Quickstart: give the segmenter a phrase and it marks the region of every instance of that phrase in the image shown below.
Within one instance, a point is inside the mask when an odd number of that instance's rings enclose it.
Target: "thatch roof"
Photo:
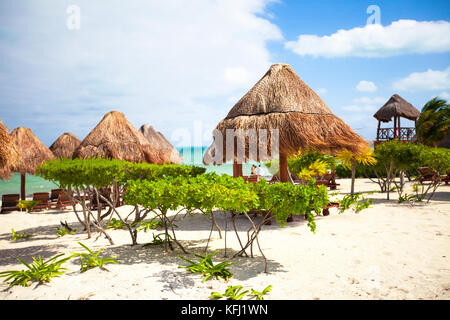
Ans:
[[[239,100],[224,119],[216,127],[222,134],[224,138],[223,146],[224,162],[230,159],[230,155],[225,155],[226,137],[226,129],[241,129],[245,130],[252,129],[279,129],[279,151],[289,155],[297,153],[301,149],[313,149],[324,152],[336,152],[345,148],[356,152],[367,146],[367,143],[339,118],[334,115],[328,107],[316,93],[304,83],[288,64],[274,64],[260,80],[254,85],[252,89]],[[216,146],[214,142],[207,151],[203,160],[205,164],[209,164],[214,156]],[[246,160],[264,161],[275,157],[268,152],[267,159],[252,156],[248,154],[248,142],[246,148]],[[270,142],[270,134],[267,141]]]
[[[22,174],[28,173],[30,174],[34,174],[37,166],[41,165],[45,161],[53,159],[55,157],[48,147],[41,142],[33,133],[30,128],[18,127],[11,132],[11,136],[15,139],[15,143],[21,155],[19,162],[15,165],[11,166],[12,171],[16,172],[20,172]]]
[[[10,167],[17,164],[20,159],[20,154],[15,144],[14,138],[9,134],[9,130],[6,126],[2,124],[0,119],[0,179],[6,179],[11,176],[11,172]]]
[[[75,150],[73,154],[73,158],[89,158],[94,157],[109,158],[134,162],[144,162],[160,164],[169,162],[169,159],[161,152],[152,146],[149,142],[125,117],[123,113],[116,111],[109,111],[103,118]]]
[[[49,148],[57,158],[70,158],[77,147],[81,144],[81,140],[80,140],[72,133],[68,133],[66,132],[57,138],[54,142]]]
[[[180,164],[182,163],[183,159],[180,153],[173,146],[164,136],[161,132],[157,131],[150,125],[145,124],[140,127],[139,131],[144,135],[153,147],[159,150],[168,157],[171,163]]]
[[[395,116],[399,116],[411,120],[416,120],[420,115],[420,111],[418,110],[411,104],[395,93],[373,116],[378,120],[384,122],[389,122]]]

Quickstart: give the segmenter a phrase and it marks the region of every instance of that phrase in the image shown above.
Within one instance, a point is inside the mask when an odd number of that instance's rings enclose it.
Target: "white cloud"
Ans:
[[[401,91],[418,91],[441,90],[445,90],[450,89],[450,67],[445,68],[447,69],[441,71],[428,69],[427,71],[423,72],[416,72],[412,73],[408,76],[393,83],[393,89]]]
[[[272,62],[266,42],[282,40],[280,29],[264,17],[268,0],[236,0],[218,1],[196,0],[184,2],[174,0],[162,1],[135,0],[131,3],[113,0],[108,3],[84,0],[77,1],[81,14],[80,30],[69,30],[66,25],[68,3],[43,0],[25,6],[14,0],[3,0],[0,12],[1,41],[0,46],[0,107],[5,124],[13,128],[15,123],[30,127],[48,144],[65,131],[72,131],[82,139],[108,110],[121,110],[136,127],[144,123],[150,123],[169,138],[172,131],[181,127],[191,128],[190,123],[195,120],[217,124],[230,108],[227,97],[235,96],[262,77]]]
[[[341,108],[346,111],[357,112],[368,112],[376,110],[377,107],[372,105],[348,105]]]
[[[443,93],[442,91],[439,95],[438,93],[438,97],[443,99],[448,100],[450,99],[450,93],[449,93],[445,91]],[[435,97],[434,95],[433,98]]]
[[[357,84],[356,88],[358,91],[367,92],[373,92],[377,91],[377,87],[376,86],[373,82],[369,81],[362,80]]]
[[[357,98],[353,99],[354,104],[355,103],[368,105],[369,104],[375,105],[378,104],[383,104],[388,100],[382,97],[377,97],[373,98],[367,97],[359,97],[361,98]]]
[[[302,56],[327,57],[325,58],[340,57],[385,57],[409,54],[441,53],[450,51],[450,22],[444,21],[429,21],[400,20],[392,22],[390,26],[383,26],[379,24],[372,24],[347,30],[342,29],[333,34],[323,36],[303,34],[299,36],[296,41],[290,41],[285,43],[285,47]]]

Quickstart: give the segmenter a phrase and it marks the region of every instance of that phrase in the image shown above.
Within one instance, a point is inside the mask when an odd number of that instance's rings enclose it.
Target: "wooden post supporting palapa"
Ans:
[[[281,182],[288,182],[288,170],[287,159],[287,155],[284,153],[280,152],[279,156],[280,174],[280,178]]]
[[[21,174],[21,200],[26,200],[25,187],[25,175],[26,173]]]
[[[397,120],[395,115],[394,118],[394,139],[397,138]]]

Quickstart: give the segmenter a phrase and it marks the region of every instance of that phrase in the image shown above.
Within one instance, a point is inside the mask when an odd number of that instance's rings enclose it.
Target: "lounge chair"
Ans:
[[[330,190],[336,190],[336,187],[341,184],[337,184],[335,181],[335,174],[331,173],[327,173],[323,175],[316,178],[316,185],[325,185],[325,186],[330,188]]]
[[[58,199],[60,193],[64,191],[63,189],[52,189],[51,192],[50,201],[52,202],[56,202]]]
[[[18,194],[5,194],[3,195],[2,196],[2,203],[0,213],[4,213],[8,211],[17,211],[21,209],[17,206],[19,201],[20,195]]]
[[[91,209],[94,210],[98,209],[99,205],[101,209],[107,208],[105,207],[109,206],[107,202],[103,199],[100,197],[100,193],[104,197],[111,200],[111,194],[112,196],[111,188],[101,188],[99,191],[99,202],[97,202],[97,197],[95,193],[94,192],[91,196]]]
[[[50,197],[50,193],[48,192],[42,192],[38,193],[33,193],[33,201],[40,201],[40,203],[35,206],[32,211],[34,212],[36,210],[49,209],[50,207],[50,203],[49,201]]]
[[[421,184],[426,181],[430,181],[434,183],[438,183],[440,180],[440,174],[435,170],[428,167],[422,167],[417,169],[419,174],[418,180]]]
[[[271,179],[271,180],[268,181],[269,184],[272,184],[280,182],[280,178],[276,175],[273,175]]]
[[[441,180],[443,183],[444,181],[446,185],[448,185],[450,181],[450,168],[448,171],[447,169],[446,175],[441,176]]]
[[[66,192],[61,192],[58,197],[56,205],[56,208],[59,209],[63,210],[64,209],[68,206],[72,206],[72,203],[69,196]]]
[[[251,175],[251,177],[250,175],[246,181],[248,182],[255,183],[257,183],[259,181],[260,177],[261,176],[255,175]]]

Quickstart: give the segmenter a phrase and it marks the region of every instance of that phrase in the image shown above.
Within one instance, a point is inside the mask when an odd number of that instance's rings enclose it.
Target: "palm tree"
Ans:
[[[436,97],[426,103],[422,109],[421,114],[417,121],[416,128],[417,137],[418,141],[426,145],[436,147],[439,143],[450,131],[450,105],[445,100]]]

